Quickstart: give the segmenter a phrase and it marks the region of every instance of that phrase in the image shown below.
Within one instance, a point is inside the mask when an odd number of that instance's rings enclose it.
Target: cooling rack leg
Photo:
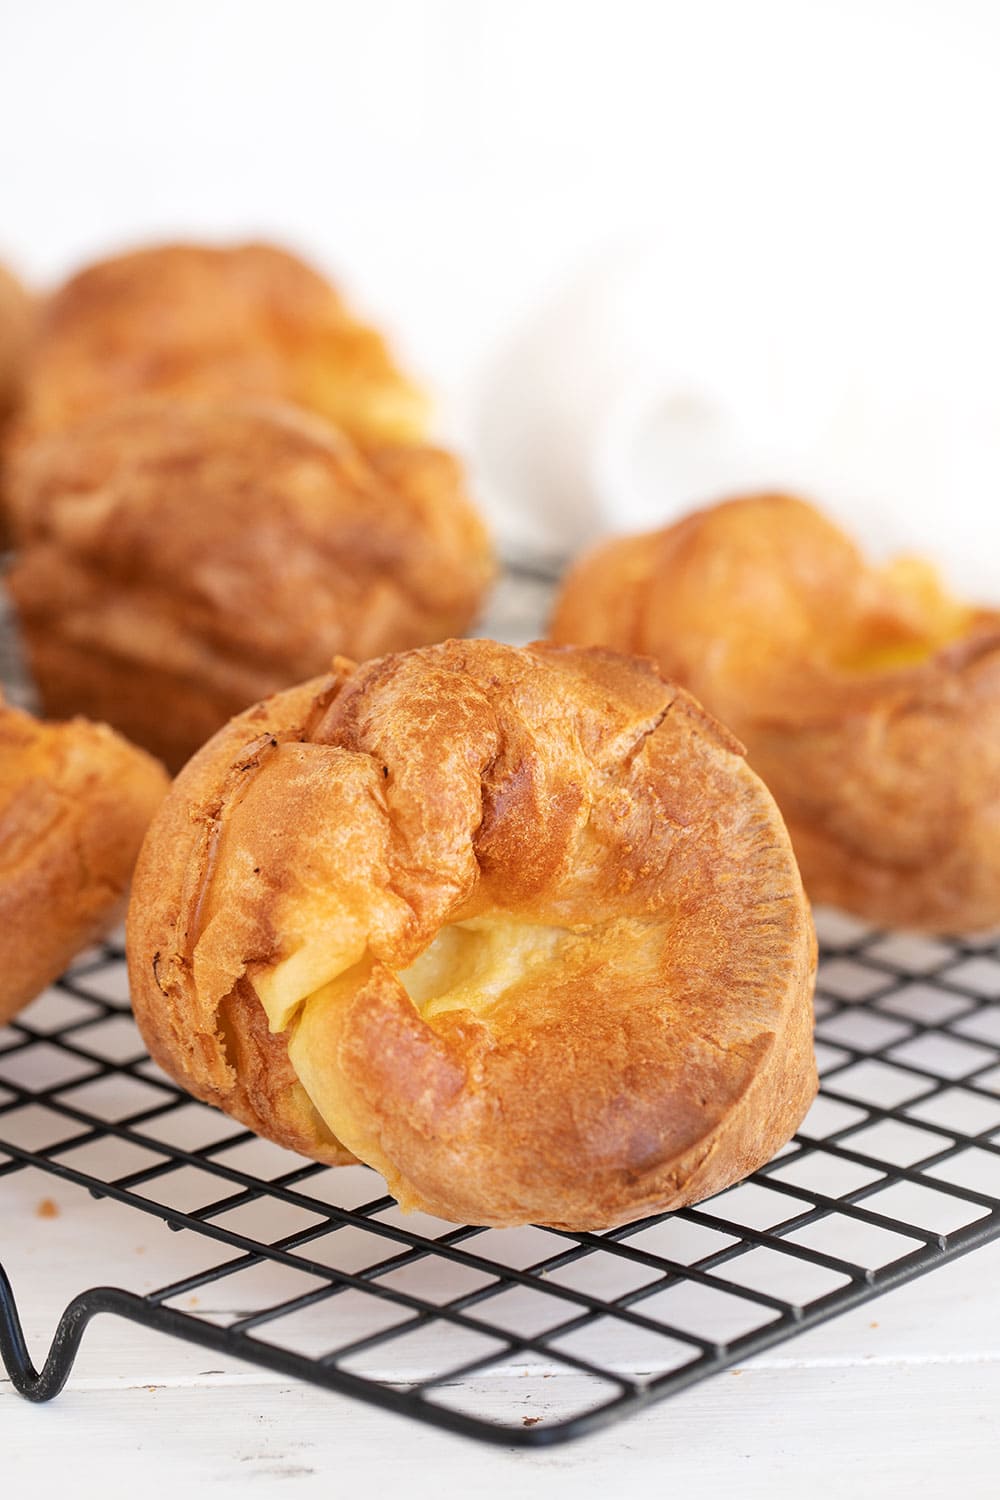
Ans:
[[[29,1401],[46,1402],[59,1394],[66,1382],[76,1357],[83,1331],[97,1307],[76,1299],[66,1310],[61,1318],[48,1355],[40,1373],[34,1366],[28,1353],[11,1283],[0,1265],[0,1356],[16,1390]]]

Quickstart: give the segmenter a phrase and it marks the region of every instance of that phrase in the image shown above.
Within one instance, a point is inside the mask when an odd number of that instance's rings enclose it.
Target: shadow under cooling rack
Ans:
[[[23,1338],[10,1282],[0,1271],[0,1352],[18,1391],[45,1401],[62,1389],[89,1318],[106,1311],[290,1377],[296,1377],[471,1436],[507,1444],[541,1444],[573,1437],[665,1396],[1000,1234],[1000,952],[997,939],[942,940],[878,933],[836,914],[822,913],[816,1032],[822,1090],[795,1141],[752,1178],[700,1206],[597,1235],[462,1227],[399,1211],[378,1177],[364,1167],[328,1169],[266,1143],[176,1089],[146,1056],[129,1013],[123,956],[114,945],[91,953],[0,1035],[0,1179],[33,1169],[91,1191],[119,1221],[152,1214],[179,1234],[162,1233],[158,1264],[167,1279],[153,1291],[124,1284],[83,1289],[69,1303],[42,1371],[34,1370]],[[122,1278],[120,1259],[110,1255],[106,1272]],[[18,1232],[5,1210],[4,1235]]]

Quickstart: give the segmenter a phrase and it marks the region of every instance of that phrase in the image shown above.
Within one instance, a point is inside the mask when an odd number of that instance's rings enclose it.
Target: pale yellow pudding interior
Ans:
[[[359,1122],[348,1106],[329,1060],[329,1048],[338,1035],[341,1018],[371,973],[372,963],[365,944],[345,934],[332,946],[328,927],[324,944],[318,937],[254,982],[272,1030],[287,1034],[288,1055],[297,1076],[330,1131],[343,1145],[383,1172],[395,1192],[405,1194],[405,1187],[394,1180],[391,1164],[384,1160],[377,1139],[359,1137]],[[502,996],[556,956],[579,935],[565,928],[524,923],[499,914],[474,918],[444,926],[415,962],[394,976],[426,1021],[448,1010],[464,1009],[478,1016],[489,1010]]]
[[[485,1009],[539,964],[549,961],[570,934],[563,928],[521,923],[508,918],[482,917],[444,927],[413,965],[395,975],[423,1016],[428,1019],[447,1010],[464,1008],[476,1013]]]
[[[465,1008],[476,1014],[486,1009],[506,991],[526,977],[534,967],[553,958],[562,943],[574,935],[566,928],[519,922],[502,914],[474,918],[444,926],[415,962],[395,976],[422,1015],[428,1019],[446,1010]],[[338,943],[332,943],[329,928],[302,945],[292,956],[254,978],[254,986],[273,1032],[285,1031],[300,1010],[333,985],[344,996],[344,978],[352,976],[352,988],[359,986],[368,970],[366,937],[362,932],[341,931]]]
[[[972,627],[977,612],[953,598],[944,587],[934,567],[920,557],[904,556],[894,559],[873,576],[875,599],[865,599],[844,651],[837,656],[836,664],[849,672],[873,674],[919,665],[947,646],[963,638]]]

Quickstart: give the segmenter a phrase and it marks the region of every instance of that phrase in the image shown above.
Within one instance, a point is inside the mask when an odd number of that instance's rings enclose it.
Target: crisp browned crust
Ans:
[[[80,720],[65,724],[44,724],[0,701],[0,1024],[9,1019],[62,971],[79,950],[103,935],[121,915],[127,883],[146,827],[167,789],[167,776],[156,762],[105,727]]]
[[[768,784],[784,812],[809,894],[885,924],[957,932],[1000,922],[1000,613],[962,607],[945,596],[929,568],[913,559],[876,571],[846,536],[803,501],[766,494],[705,509],[660,532],[608,542],[581,559],[566,579],[551,624],[553,639],[650,653],[744,739],[753,765]]]
[[[401,1202],[461,1222],[600,1228],[706,1197],[761,1165],[795,1130],[815,1092],[810,1007],[815,956],[809,911],[781,816],[734,741],[682,690],[663,680],[651,663],[601,652],[452,641],[352,668],[279,695],[236,718],[183,771],[148,835],[137,869],[128,922],[129,971],[136,1017],[155,1059],[193,1092],[283,1144],[328,1162],[355,1155],[382,1171]]]
[[[336,650],[363,657],[429,642],[466,629],[477,612],[494,568],[488,538],[464,492],[460,468],[450,454],[423,447],[361,450],[326,423],[287,406],[146,398],[122,405],[20,450],[10,470],[10,500],[21,547],[8,583],[19,613],[33,672],[50,716],[79,712],[111,723],[177,768],[231,715],[269,693],[322,670]]]
[[[56,291],[45,306],[30,367],[20,434],[25,438],[52,431],[138,393],[196,397],[250,396],[290,402],[318,412],[361,440],[379,442],[418,440],[426,431],[426,399],[398,369],[381,335],[353,317],[333,287],[312,268],[288,252],[264,243],[225,247],[171,243],[142,249],[89,265]]]

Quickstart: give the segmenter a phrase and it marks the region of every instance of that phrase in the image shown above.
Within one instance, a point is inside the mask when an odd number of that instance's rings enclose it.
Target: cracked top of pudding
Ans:
[[[793,1132],[816,1090],[810,1025],[814,945],[808,909],[781,816],[732,737],[648,662],[597,650],[452,641],[357,666],[338,660],[331,675],[278,695],[238,717],[181,773],[143,848],[129,915],[129,963],[136,1016],[155,1058],[194,1092],[283,1144],[330,1162],[359,1158],[381,1171],[404,1206],[477,1223],[602,1227],[706,1196],[758,1166]]]

